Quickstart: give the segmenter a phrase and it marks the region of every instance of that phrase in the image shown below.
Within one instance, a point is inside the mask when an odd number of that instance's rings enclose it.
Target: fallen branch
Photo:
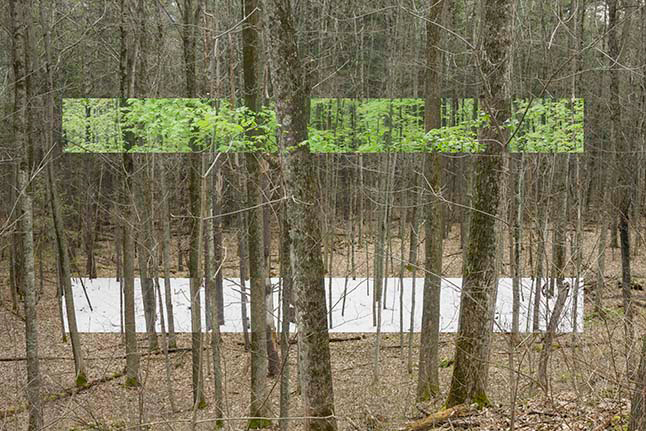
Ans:
[[[358,341],[363,340],[367,338],[365,335],[359,335],[357,336],[350,337],[344,338],[330,338],[329,341],[331,343],[339,342]],[[290,339],[289,344],[295,344],[297,343],[297,339]],[[242,346],[244,346],[244,342],[237,342],[237,345]]]
[[[125,359],[128,357],[124,354],[115,356],[93,357],[88,357],[84,359],[90,361],[97,360],[104,360]],[[60,356],[39,356],[39,360],[74,360],[74,357]],[[11,362],[26,361],[26,357],[0,357],[0,362]],[[143,352],[139,353],[140,357],[155,355],[161,355],[163,352],[160,350],[156,350],[151,352]],[[187,352],[193,350],[190,348],[174,348],[168,350],[168,353]],[[210,349],[209,347],[205,347],[204,350]]]
[[[47,395],[48,396],[43,397],[43,401],[47,402],[52,401],[57,401],[86,391],[97,385],[119,378],[125,375],[125,371],[121,371],[93,380],[80,387],[75,387],[67,388],[60,392]],[[11,407],[4,410],[0,410],[0,419],[4,419],[23,412],[28,409],[28,403],[24,403],[16,407]]]
[[[470,405],[464,404],[460,404],[453,407],[442,410],[410,424],[406,428],[407,431],[423,431],[442,424],[451,420],[451,419],[469,416],[475,413],[475,410]]]

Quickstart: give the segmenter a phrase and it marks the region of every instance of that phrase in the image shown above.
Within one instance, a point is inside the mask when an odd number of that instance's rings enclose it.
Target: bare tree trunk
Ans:
[[[245,169],[244,157],[240,162],[238,154],[234,154],[235,162],[238,173],[239,197],[237,201],[238,209],[239,235],[238,242],[238,246],[240,281],[241,307],[241,318],[242,322],[245,347],[245,351],[250,351],[249,326],[247,311],[247,302],[246,281],[248,277],[248,269],[247,226],[247,215],[244,210],[247,192],[243,172]]]
[[[617,198],[617,213],[612,215],[618,217],[617,225],[613,225],[611,242],[616,248],[617,226],[620,236],[622,280],[625,343],[629,373],[633,373],[631,369],[630,352],[634,337],[633,309],[631,283],[631,265],[629,224],[634,193],[634,173],[637,167],[633,165],[632,146],[625,137],[622,124],[622,105],[620,101],[620,77],[617,63],[621,61],[620,44],[617,28],[619,24],[618,0],[607,0],[608,10],[608,49],[610,78],[609,111],[611,126],[610,137],[611,143],[617,151],[615,157],[617,171],[616,175],[619,191]],[[631,16],[627,16],[625,23],[629,26]]]
[[[170,248],[171,238],[169,193],[166,184],[166,175],[169,171],[162,160],[160,179],[161,209],[160,215],[162,228],[162,262],[164,274],[164,280],[165,304],[168,326],[168,346],[171,348],[176,348],[177,344],[174,321],[174,317],[172,297],[173,295],[171,286],[170,267]]]
[[[628,428],[629,431],[640,431],[646,428],[646,335],[642,339],[642,346],[640,362],[635,381],[635,386],[632,397],[631,404],[630,422]]]
[[[250,415],[253,419],[249,419],[249,428],[267,428],[272,423],[263,417],[267,416],[268,408],[266,401],[266,382],[268,366],[267,349],[265,279],[267,275],[265,265],[263,235],[263,213],[261,191],[260,154],[246,153],[247,188],[247,205],[249,209],[247,231],[251,301],[251,390]],[[258,75],[258,56],[260,40],[259,34],[260,14],[255,0],[244,0],[243,5],[243,16],[249,16],[243,26],[243,51],[244,97],[245,103],[256,120],[260,118],[255,116],[260,109],[260,89]],[[259,135],[260,131],[254,128],[247,133],[250,140]]]
[[[126,366],[127,370],[126,381],[126,386],[131,388],[139,385],[139,355],[137,351],[136,325],[135,318],[134,273],[134,243],[132,223],[133,220],[132,213],[133,200],[130,176],[132,171],[132,161],[131,154],[124,152],[124,162],[125,168],[124,189],[123,193],[124,197],[123,232],[123,282],[122,282],[124,294],[124,320],[126,344]]]
[[[202,255],[203,233],[204,201],[203,157],[201,153],[195,153],[198,149],[195,137],[191,137],[189,146],[194,153],[189,155],[190,159],[189,190],[191,225],[189,263],[191,306],[192,362],[192,383],[194,412],[192,417],[195,417],[195,409],[201,409],[206,407],[203,386],[201,311],[200,294],[202,279],[200,264],[200,259]],[[201,11],[200,3],[196,3],[192,0],[183,0],[183,30],[182,35],[184,64],[186,84],[186,96],[192,98],[196,96],[196,37],[197,25]]]
[[[456,345],[455,362],[447,403],[448,407],[470,401],[483,405],[490,404],[486,394],[488,377],[491,334],[493,330],[493,302],[497,288],[497,244],[496,219],[500,196],[500,175],[508,137],[504,124],[510,115],[509,98],[510,91],[508,79],[510,32],[513,2],[509,0],[490,0],[483,5],[482,34],[481,70],[484,81],[484,95],[482,105],[490,118],[490,125],[481,129],[479,139],[484,146],[484,154],[476,158],[473,205],[474,209],[471,222],[462,289],[459,327]]]
[[[137,218],[137,244],[140,279],[140,286],[144,309],[144,313],[149,352],[160,349],[155,328],[156,317],[155,292],[152,269],[156,264],[156,243],[153,232],[153,218],[151,188],[152,179],[149,174],[151,167],[152,159],[149,154],[144,154],[136,159],[141,162],[136,171],[135,188],[134,192]]]
[[[199,409],[206,407],[203,388],[202,345],[201,310],[200,293],[203,281],[200,268],[200,257],[202,256],[204,203],[202,177],[202,154],[192,152],[189,156],[191,161],[190,166],[190,192],[191,206],[190,210],[191,218],[191,244],[189,256],[191,311],[192,358],[193,403]]]
[[[87,382],[86,371],[77,326],[75,309],[71,284],[71,274],[67,242],[65,235],[63,218],[55,180],[54,167],[54,161],[50,160],[47,164],[47,173],[49,197],[57,249],[57,258],[59,274],[58,280],[65,297],[65,306],[74,360],[76,376],[76,385],[82,388]],[[54,85],[53,72],[51,66],[51,30],[49,26],[51,15],[46,15],[44,4],[40,4],[40,18],[44,33],[45,51],[45,65],[47,80],[48,96],[46,97],[47,121],[50,127],[46,131],[46,146],[51,149],[55,145],[54,138]]]
[[[123,168],[124,176],[122,186],[123,212],[123,279],[122,283],[123,293],[124,320],[126,345],[126,387],[135,387],[139,385],[139,355],[137,351],[136,325],[135,320],[134,281],[134,249],[133,226],[133,196],[132,177],[134,170],[132,156],[129,152],[133,145],[134,139],[131,131],[124,130],[123,135],[124,146],[123,161]],[[120,38],[119,72],[120,88],[120,108],[123,112],[128,109],[128,98],[132,93],[129,85],[128,54],[128,46],[126,25],[127,13],[125,0],[120,0],[120,20],[119,24]]]
[[[26,357],[27,372],[26,395],[28,403],[29,420],[28,431],[40,430],[43,426],[43,417],[40,392],[41,386],[38,345],[38,329],[36,309],[36,292],[34,262],[32,192],[30,183],[29,172],[32,162],[33,148],[29,137],[30,127],[28,123],[29,117],[27,78],[30,73],[30,57],[29,35],[31,8],[29,4],[14,0],[10,0],[9,5],[11,20],[11,35],[13,43],[13,64],[15,99],[14,98],[13,134],[18,154],[19,165],[17,176],[18,205],[19,211],[18,217],[20,233],[20,244],[22,251],[21,272],[23,276],[21,285],[24,298]]]
[[[289,361],[289,330],[291,319],[290,307],[292,296],[292,277],[290,255],[291,243],[289,233],[289,227],[286,203],[282,203],[280,214],[281,225],[280,239],[280,265],[282,294],[281,301],[282,313],[280,346],[282,362],[280,385],[280,431],[286,431],[290,428],[288,419],[289,413],[290,396],[289,385],[290,370]]]
[[[40,394],[41,381],[39,368],[38,335],[36,308],[36,294],[33,247],[33,222],[32,203],[29,188],[28,173],[21,168],[18,173],[18,189],[20,193],[20,227],[22,231],[22,244],[24,252],[23,266],[24,280],[23,290],[24,296],[25,327],[26,335],[27,379],[26,389],[29,406],[29,430],[35,431],[41,429],[43,422]]]
[[[265,4],[267,33],[270,49],[271,70],[279,128],[278,141],[285,168],[287,194],[294,199],[289,201],[288,212],[292,245],[292,264],[293,287],[296,293],[300,343],[300,360],[302,367],[302,377],[305,424],[305,431],[335,431],[337,427],[334,411],[334,402],[327,321],[323,263],[321,253],[322,240],[318,207],[316,200],[319,195],[315,178],[315,160],[308,147],[301,144],[307,139],[306,103],[309,92],[297,47],[297,37],[291,3],[285,0],[268,0]]]
[[[209,202],[207,206],[207,214],[210,218],[206,221],[205,250],[205,266],[206,294],[210,299],[206,312],[210,314],[211,332],[211,345],[215,406],[215,419],[221,419],[224,415],[223,390],[223,381],[221,361],[221,339],[219,323],[220,319],[217,301],[216,279],[222,270],[222,262],[217,260],[214,252],[211,251],[214,249],[214,228],[215,218],[218,212],[216,199],[221,198],[221,185],[216,184],[216,191],[213,196],[204,195]],[[221,182],[220,165],[219,160],[214,160],[214,171],[212,175],[220,177],[216,180]],[[216,420],[216,428],[221,428],[224,424],[221,420]],[[220,154],[214,156],[219,158]]]
[[[444,209],[441,200],[443,181],[441,156],[434,151],[425,162],[425,180],[424,188],[428,187],[431,191],[427,194],[429,201],[424,207],[425,227],[425,269],[422,326],[420,337],[420,348],[419,371],[416,397],[418,401],[427,400],[439,393],[438,356],[439,334],[440,302],[444,229]],[[442,1],[435,2],[431,8],[427,25],[426,60],[428,71],[425,81],[425,130],[429,131],[441,127],[440,99],[441,65],[441,53],[439,49],[442,31],[437,24],[442,22],[447,2]]]
[[[557,285],[558,291],[557,300],[549,320],[539,360],[537,380],[547,396],[550,391],[547,373],[547,368],[552,348],[553,341],[555,337],[558,324],[561,318],[562,312],[569,293],[569,285],[560,279]]]
[[[373,309],[376,326],[376,331],[373,355],[373,376],[372,380],[373,384],[377,384],[379,379],[379,364],[381,333],[382,315],[382,302],[384,299],[384,280],[385,274],[384,267],[384,263],[386,259],[385,248],[385,241],[388,218],[389,197],[388,192],[390,173],[389,158],[390,154],[380,154],[380,173],[378,183],[378,192],[381,197],[381,204],[376,204],[377,216],[375,232],[374,265],[373,290]]]
[[[566,249],[565,226],[567,216],[568,186],[568,166],[569,158],[567,154],[554,155],[554,162],[557,166],[556,170],[559,174],[559,180],[554,194],[559,198],[554,200],[553,212],[554,224],[554,246],[553,267],[558,291],[556,303],[549,319],[539,360],[537,379],[545,394],[549,395],[549,384],[547,376],[547,367],[551,352],[552,344],[570,288],[569,284],[563,282],[564,274],[566,267]]]
[[[65,306],[75,366],[76,378],[76,385],[80,387],[84,386],[87,382],[86,370],[77,327],[76,314],[71,283],[71,275],[69,258],[63,223],[62,215],[59,202],[54,179],[53,166],[53,161],[48,162],[48,178],[50,186],[50,201],[56,237],[58,256],[60,262],[61,278],[65,300]]]
[[[415,179],[415,184],[418,189],[416,192],[415,203],[412,210],[411,221],[409,264],[412,268],[411,310],[408,335],[408,348],[407,369],[409,374],[412,374],[413,368],[413,353],[412,355],[413,345],[414,329],[416,302],[416,281],[418,254],[420,218],[420,208],[424,197],[423,188],[420,184],[422,175],[416,172]]]

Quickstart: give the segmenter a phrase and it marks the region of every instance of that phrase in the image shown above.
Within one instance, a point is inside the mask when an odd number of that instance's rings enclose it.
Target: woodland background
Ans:
[[[157,429],[202,429],[276,426],[308,430],[461,427],[476,429],[643,429],[646,364],[643,340],[644,220],[646,169],[646,5],[643,0],[329,1],[325,0],[43,1],[12,1],[0,5],[0,285],[3,355],[0,359],[0,427],[7,429]],[[128,98],[218,98],[256,113],[275,102],[278,153],[65,154],[62,134],[63,98],[117,98],[122,109],[130,110]],[[312,154],[298,144],[307,138],[306,108],[310,98],[330,101],[405,98],[423,98],[425,132],[441,127],[442,107],[477,97],[493,120],[476,131],[485,154],[449,153]],[[252,306],[249,338],[198,332],[133,334],[126,310],[124,335],[61,333],[61,300],[72,276],[117,276],[124,281],[124,309],[130,310],[134,276],[146,279],[147,324],[171,315],[156,293],[171,276],[190,275],[193,292],[205,285],[212,321],[218,320],[218,276],[244,276]],[[425,276],[425,327],[421,334],[378,334],[361,338],[330,338],[325,329],[325,299],[317,284],[324,275]],[[537,286],[536,295],[562,296],[564,275],[585,280],[586,308],[583,334],[558,334],[554,331],[491,335],[488,308],[494,275],[552,277],[554,282]],[[510,99],[584,99],[584,153],[510,154],[505,149]],[[461,332],[450,336],[433,329],[433,292],[440,276],[465,276]],[[294,282],[295,292],[282,295],[284,316],[296,307],[300,339],[266,326],[265,276],[276,275]],[[123,132],[126,151],[142,144],[141,137]],[[376,325],[384,299],[380,291],[373,297]],[[243,132],[252,143],[263,130],[253,127]],[[191,136],[187,148],[196,150],[196,136]]]

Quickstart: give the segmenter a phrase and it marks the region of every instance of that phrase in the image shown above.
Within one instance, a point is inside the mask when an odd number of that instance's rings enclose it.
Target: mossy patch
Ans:
[[[440,368],[448,368],[454,365],[454,361],[455,362],[453,358],[446,358],[442,360],[439,365]]]
[[[250,429],[264,429],[271,428],[272,424],[272,423],[269,419],[263,418],[255,418],[249,420],[248,427]]]
[[[476,394],[473,398],[473,403],[477,405],[478,409],[483,409],[481,408],[489,407],[492,405],[486,394],[484,392],[482,393]]]
[[[206,408],[207,406],[207,404],[204,398],[201,398],[199,402],[198,403],[197,408],[200,410],[202,410]]]
[[[79,373],[76,378],[75,383],[78,388],[84,388],[88,386],[88,380],[86,375],[84,374],[86,373]]]
[[[125,383],[125,387],[128,388],[134,388],[139,386],[139,383],[137,378],[135,377],[126,377]]]

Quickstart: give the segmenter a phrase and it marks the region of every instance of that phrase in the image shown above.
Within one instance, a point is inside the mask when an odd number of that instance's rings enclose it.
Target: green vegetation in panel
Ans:
[[[123,131],[130,131],[135,139],[131,152],[188,152],[191,139],[197,143],[197,148],[206,151],[257,151],[272,152],[277,150],[276,139],[277,124],[273,106],[266,106],[256,117],[244,107],[230,108],[228,101],[209,99],[129,99],[126,107],[119,107],[119,99],[64,99],[63,124],[66,152],[123,152]],[[477,141],[477,130],[487,124],[488,116],[479,110],[473,99],[443,99],[441,110],[443,127],[425,133],[423,119],[424,103],[423,99],[332,99],[320,98],[311,101],[308,144],[314,153],[336,152],[479,152],[482,147]],[[510,144],[510,151],[539,152],[583,152],[583,99],[570,100],[534,99],[529,107],[527,100],[515,100],[508,128],[514,137]],[[250,141],[248,130],[261,129]]]
[[[584,99],[578,98],[576,99],[535,99],[531,101],[524,99],[514,101],[511,125],[512,132],[516,130],[514,138],[510,144],[510,150],[514,152],[566,152],[573,153],[584,152]]]

